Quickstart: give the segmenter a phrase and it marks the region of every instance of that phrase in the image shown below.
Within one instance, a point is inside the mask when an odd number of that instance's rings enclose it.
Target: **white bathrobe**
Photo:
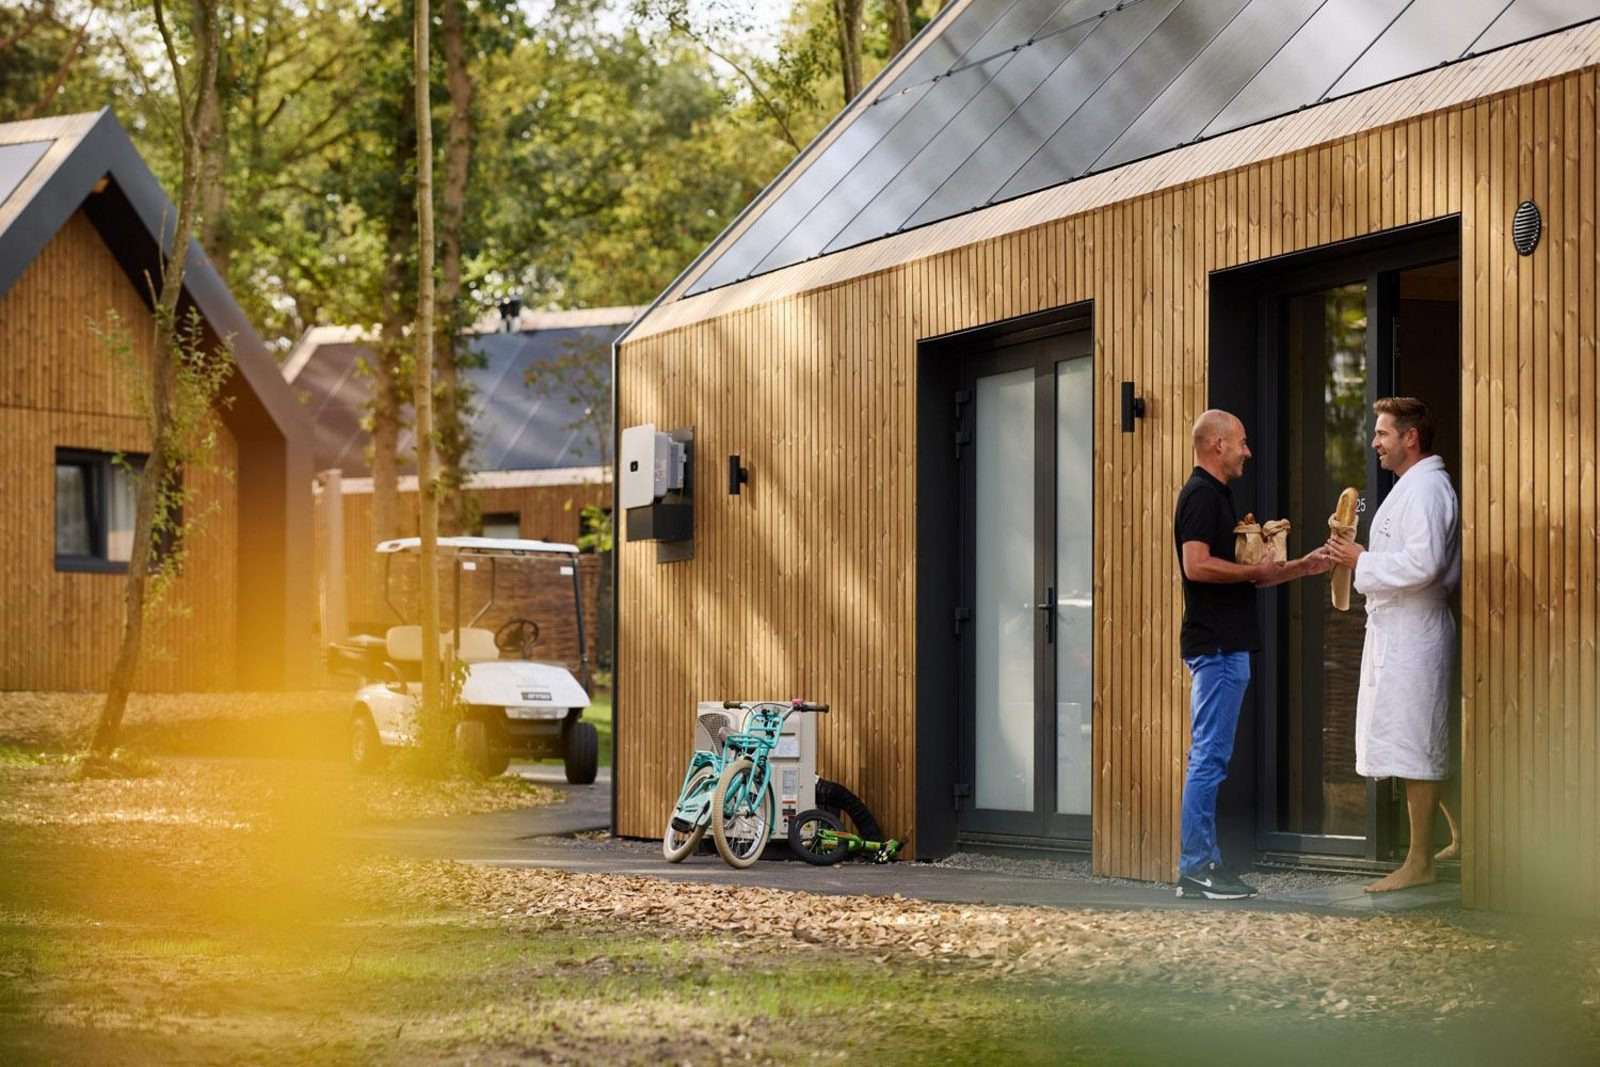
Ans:
[[[1359,556],[1353,577],[1354,586],[1366,598],[1367,621],[1356,721],[1357,772],[1366,777],[1438,780],[1448,777],[1448,712],[1457,634],[1447,599],[1460,580],[1459,504],[1441,458],[1432,455],[1419,461],[1398,480],[1372,520],[1367,550]]]

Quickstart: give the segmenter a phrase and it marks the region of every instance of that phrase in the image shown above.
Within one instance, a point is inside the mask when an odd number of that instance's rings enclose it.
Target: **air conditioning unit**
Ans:
[[[773,841],[786,839],[790,817],[815,807],[816,759],[816,714],[792,714],[784,723],[777,746],[769,758],[771,766],[771,785],[779,818],[772,832]],[[725,709],[722,701],[707,701],[698,703],[694,738],[696,749],[720,753],[723,741],[729,733],[742,732],[746,715],[759,701],[742,701],[739,709]]]

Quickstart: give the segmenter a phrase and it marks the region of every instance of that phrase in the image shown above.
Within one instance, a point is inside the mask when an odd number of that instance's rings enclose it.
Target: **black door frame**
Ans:
[[[1460,257],[1460,216],[1450,217],[1216,273],[1211,278],[1212,329],[1209,391],[1212,405],[1250,414],[1256,458],[1234,489],[1238,510],[1280,515],[1286,475],[1277,443],[1288,441],[1289,404],[1284,403],[1282,309],[1287,298],[1357,281],[1367,282],[1369,401],[1391,393],[1395,370],[1392,333],[1381,325],[1397,306],[1398,272]],[[1275,828],[1279,709],[1287,699],[1282,661],[1283,590],[1276,590],[1263,598],[1263,645],[1257,680],[1247,695],[1232,773],[1219,801],[1219,834],[1243,852],[1282,851],[1388,860],[1398,832],[1395,804],[1385,785],[1368,780],[1365,837],[1358,839],[1286,832]],[[1373,512],[1394,481],[1368,456],[1368,484],[1375,487],[1367,506]],[[1252,358],[1225,361],[1218,353],[1247,352]]]
[[[936,858],[954,850],[964,816],[971,806],[972,756],[964,693],[972,678],[966,651],[973,642],[961,640],[963,604],[971,604],[964,560],[971,542],[957,453],[962,444],[962,378],[972,359],[984,359],[1021,343],[1081,331],[1090,345],[1085,355],[1093,359],[1092,304],[1084,302],[918,342],[917,532],[917,820],[916,847],[918,858]],[[1053,816],[1054,820],[1076,820],[1070,827],[1051,820],[1033,832],[1004,831],[1005,836],[1024,841],[1045,835],[1078,844],[1089,841],[1088,816]],[[1044,715],[1035,714],[1036,752],[1048,751],[1051,782],[1054,774],[1054,731],[1041,741]],[[1050,456],[1053,475],[1054,437],[1036,453]],[[1035,539],[1039,539],[1042,508],[1035,506]],[[1048,400],[1053,415],[1055,399],[1053,389]],[[1035,775],[1037,792],[1045,775]],[[1036,657],[1041,630],[1036,628]],[[1040,686],[1036,669],[1036,701]]]
[[[974,442],[978,432],[973,420],[978,378],[1031,369],[1034,389],[1034,557],[1033,592],[1044,623],[1033,626],[1034,794],[1031,812],[988,811],[976,807],[975,709],[972,686],[975,675],[975,641],[963,640],[960,647],[962,686],[958,693],[961,781],[974,785],[974,795],[959,815],[958,833],[1087,841],[1091,835],[1091,816],[1055,813],[1057,790],[1057,709],[1055,621],[1058,580],[1055,551],[1057,524],[1057,370],[1059,363],[1093,357],[1093,340],[1088,332],[1057,327],[1015,333],[968,352],[962,359],[960,389],[971,401],[961,405],[960,429]],[[975,563],[971,549],[976,543],[977,506],[975,469],[971,462],[959,463],[961,482],[961,604],[976,604]],[[1042,351],[1022,346],[1054,338],[1064,340],[1064,351]],[[962,456],[969,459],[973,450],[966,448]]]

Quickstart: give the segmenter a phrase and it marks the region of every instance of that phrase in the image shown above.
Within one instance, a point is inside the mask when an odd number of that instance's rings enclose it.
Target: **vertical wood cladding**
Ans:
[[[56,447],[135,452],[149,448],[146,426],[134,413],[128,376],[90,327],[91,320],[107,327],[113,311],[130,333],[135,361],[149,373],[153,322],[145,305],[84,214],[76,213],[0,300],[0,499],[7,501],[0,539],[0,689],[78,690],[103,688],[109,678],[121,635],[124,575],[55,571],[54,459]],[[199,496],[188,512],[204,518],[187,534],[189,550],[183,573],[147,633],[145,661],[134,684],[143,690],[225,689],[234,683],[236,662],[237,488],[227,475],[190,472]],[[236,470],[237,447],[227,429],[219,427],[218,467]]]
[[[691,715],[696,700],[802,696],[834,705],[819,729],[819,771],[850,783],[890,830],[911,826],[915,810],[914,382],[917,340],[1086,300],[1094,303],[1096,375],[1096,623],[1093,846],[1097,873],[1163,880],[1175,878],[1178,812],[1187,739],[1187,681],[1176,653],[1181,604],[1168,533],[1172,501],[1191,467],[1188,427],[1207,399],[1208,276],[1214,271],[1453,214],[1461,224],[1462,605],[1464,892],[1469,905],[1518,908],[1548,902],[1591,915],[1600,912],[1600,769],[1596,732],[1597,424],[1596,70],[1592,68],[1077,215],[624,344],[619,375],[622,424],[694,425],[699,459],[694,560],[658,566],[650,545],[619,546],[619,831],[657,835],[691,747]],[[1533,256],[1519,257],[1510,245],[1511,214],[1523,198],[1540,204],[1547,232]],[[1117,384],[1133,379],[1150,406],[1136,433],[1117,433]],[[715,482],[728,453],[741,454],[752,482],[735,498]]]

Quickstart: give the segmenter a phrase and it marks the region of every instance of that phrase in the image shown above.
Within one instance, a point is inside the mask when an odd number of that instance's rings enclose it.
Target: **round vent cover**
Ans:
[[[1519,204],[1515,212],[1512,225],[1512,235],[1515,249],[1522,256],[1530,255],[1538,245],[1542,231],[1542,221],[1540,212],[1536,204],[1530,200],[1526,200]]]

